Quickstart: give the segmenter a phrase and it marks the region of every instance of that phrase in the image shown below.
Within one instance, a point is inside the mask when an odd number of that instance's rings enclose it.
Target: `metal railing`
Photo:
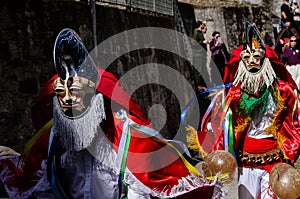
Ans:
[[[96,2],[100,2],[117,5],[120,5],[135,9],[139,9],[156,13],[161,14],[173,16],[174,15],[173,0],[96,0]]]

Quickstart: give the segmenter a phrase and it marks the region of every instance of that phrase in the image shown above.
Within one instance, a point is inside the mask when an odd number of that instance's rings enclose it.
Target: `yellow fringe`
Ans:
[[[285,98],[284,100],[280,94],[280,91],[276,88],[273,87],[274,91],[274,97],[275,99],[278,103],[278,107],[274,115],[275,115],[273,120],[270,126],[265,130],[266,134],[272,134],[277,141],[277,148],[281,150],[286,138],[281,135],[279,131],[279,127],[281,124],[280,119],[279,121],[280,112],[281,114],[283,110],[286,109],[285,102]],[[283,150],[282,153],[284,154],[284,158],[288,158],[287,157]]]
[[[197,131],[196,131],[194,127],[190,126],[187,126],[185,130],[187,131],[187,133],[186,138],[188,143],[188,147],[189,149],[201,154],[203,158],[207,156],[207,154],[203,149],[199,142],[198,137]]]
[[[251,120],[250,116],[249,116],[242,118],[238,118],[236,122],[237,122],[237,124],[234,129],[235,138],[236,136],[237,138],[237,134],[242,133],[245,131],[251,121]]]

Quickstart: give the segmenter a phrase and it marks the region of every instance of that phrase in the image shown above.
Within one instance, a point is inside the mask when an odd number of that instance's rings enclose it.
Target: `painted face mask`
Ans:
[[[95,83],[85,78],[81,77],[71,77],[67,80],[64,80],[59,77],[54,81],[53,86],[53,88],[58,98],[61,107],[63,112],[68,116],[70,117],[79,115],[87,109],[95,92]]]
[[[54,81],[53,88],[57,96],[63,112],[66,116],[71,117],[77,117],[84,113],[90,104],[93,97],[96,93],[96,89],[95,86],[99,79],[98,74],[97,68],[84,45],[81,41],[79,36],[74,30],[66,28],[61,31],[58,35],[55,42],[53,54],[54,60],[54,67],[58,74],[59,78]]]
[[[53,52],[54,63],[54,67],[59,77],[54,81],[53,86],[56,96],[53,100],[53,105],[54,131],[59,133],[60,137],[65,148],[72,151],[78,151],[90,146],[98,132],[98,128],[103,119],[105,118],[104,103],[102,94],[96,91],[96,86],[99,79],[97,67],[88,52],[77,33],[73,30],[68,28],[61,30],[56,39]]]
[[[253,45],[251,49],[249,45],[247,45],[246,49],[241,52],[241,56],[240,54],[242,60],[245,64],[246,68],[249,72],[254,73],[258,72],[261,68],[265,55],[265,51],[258,46],[256,45],[255,47],[254,42],[252,43]],[[256,40],[255,43],[257,42]]]
[[[274,71],[268,58],[266,58],[265,46],[263,41],[260,36],[260,34],[254,23],[253,25],[248,22],[246,24],[246,30],[244,34],[242,39],[243,45],[243,49],[240,55],[241,59],[238,69],[235,75],[235,78],[233,84],[234,85],[240,84],[242,90],[249,94],[253,94],[256,96],[263,90],[268,87],[272,84],[276,76]]]

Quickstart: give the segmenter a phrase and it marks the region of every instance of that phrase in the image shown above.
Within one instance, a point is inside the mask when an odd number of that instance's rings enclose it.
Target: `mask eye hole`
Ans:
[[[56,88],[55,91],[55,93],[59,94],[60,93],[64,92],[64,89],[62,88]]]
[[[245,55],[244,54],[243,59],[249,59],[250,57],[250,55]]]
[[[257,52],[257,51],[253,53],[253,57],[257,59],[260,59],[262,57],[260,52]]]
[[[55,80],[53,85],[54,91],[55,93],[59,95],[64,93],[65,92],[64,81],[61,79],[59,78]]]
[[[72,92],[74,94],[78,94],[81,90],[81,88],[74,86],[75,87],[71,86],[69,90],[71,91],[69,92]]]

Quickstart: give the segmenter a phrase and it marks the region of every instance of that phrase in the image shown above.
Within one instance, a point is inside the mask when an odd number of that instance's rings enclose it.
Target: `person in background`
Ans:
[[[262,23],[261,19],[257,19],[255,22],[255,24],[257,28],[260,32],[260,35],[264,42],[271,47],[274,45],[274,44],[271,37],[268,32],[266,32],[263,28],[263,21]]]
[[[275,46],[275,50],[279,57],[281,58],[285,48],[288,46],[289,41],[291,37],[291,36],[295,36],[298,40],[299,38],[299,34],[297,30],[297,29],[292,26],[292,22],[290,19],[286,19],[285,25],[287,26],[281,30],[276,39]]]
[[[298,87],[298,91],[300,88],[300,52],[299,47],[297,44],[297,40],[295,36],[292,36],[290,39],[289,43],[289,47],[285,48],[282,58],[282,62],[286,65],[286,69],[289,71],[292,76]]]
[[[291,3],[292,15],[293,13],[294,26],[298,31],[299,33],[300,29],[300,11],[299,6],[297,2],[297,0],[293,0],[292,5]]]
[[[207,28],[205,22],[198,20],[196,23],[196,28],[194,30],[193,35],[193,39],[197,42],[206,50],[207,50],[207,46],[209,43],[209,41],[205,39],[204,35],[207,31]]]
[[[195,91],[198,95],[201,92],[205,91],[207,88],[207,83],[211,82],[211,76],[209,72],[210,68],[210,67],[208,63],[208,59],[209,55],[208,54],[207,47],[210,42],[209,41],[205,39],[204,35],[207,31],[206,23],[203,21],[198,20],[196,23],[196,27],[194,30],[192,43],[193,47],[193,65],[194,65],[192,73],[193,74],[194,86]],[[200,108],[200,117],[203,117],[206,110],[210,103],[210,101],[207,97],[207,95],[201,95],[201,97],[197,98],[198,103]],[[198,70],[195,69],[198,67]]]
[[[202,91],[206,89],[206,84],[203,78],[204,76],[208,76],[208,73],[206,69],[207,59],[207,46],[210,42],[204,38],[204,35],[207,31],[206,23],[204,21],[198,20],[196,23],[196,28],[194,29],[193,36],[192,45],[193,43],[193,54],[194,62],[197,63],[203,63],[200,67],[200,73],[199,75],[199,71],[194,70],[193,73],[195,83],[196,91]]]
[[[226,46],[222,40],[222,38],[219,31],[215,31],[212,33],[212,37],[213,37],[210,43],[211,57],[214,62],[218,68],[219,71],[223,79],[224,68],[229,59],[229,54],[227,50]]]
[[[292,19],[293,15],[292,17],[291,9],[289,5],[289,0],[283,0],[283,4],[281,6],[281,24],[282,28],[285,28],[286,27],[286,23],[285,25],[287,19]]]

